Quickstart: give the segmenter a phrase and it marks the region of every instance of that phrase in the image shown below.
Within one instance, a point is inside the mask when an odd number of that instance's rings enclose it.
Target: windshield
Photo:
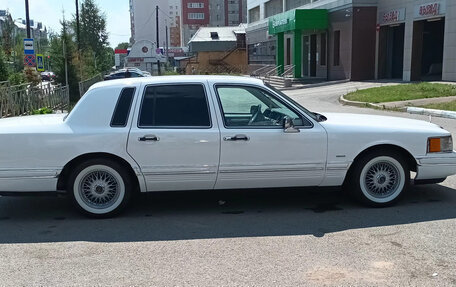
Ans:
[[[320,121],[319,120],[316,114],[308,110],[291,98],[285,94],[268,83],[264,83],[267,87],[284,98],[288,101],[292,103],[294,105],[298,107],[301,111],[305,113],[310,117],[316,121]]]

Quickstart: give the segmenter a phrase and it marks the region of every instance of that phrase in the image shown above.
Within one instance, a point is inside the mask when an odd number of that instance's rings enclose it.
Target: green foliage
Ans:
[[[102,73],[108,71],[114,64],[114,53],[113,49],[109,47],[108,36],[106,29],[106,18],[105,14],[101,12],[99,8],[93,0],[84,0],[81,5],[80,14],[80,43],[81,53],[84,59],[83,64],[92,66],[96,73]],[[84,61],[88,59],[92,59],[89,61]],[[75,21],[73,21],[73,25],[75,25]],[[89,70],[91,68],[83,68]]]
[[[345,99],[354,101],[376,103],[411,100],[418,99],[439,97],[456,96],[456,86],[454,85],[432,83],[422,82],[422,83],[388,86],[360,90],[350,93],[345,96]]]
[[[25,80],[28,84],[29,83],[34,86],[39,85],[37,84],[41,83],[41,78],[38,72],[33,68],[27,68],[25,69],[24,70],[24,74]]]
[[[37,110],[33,110],[31,114],[33,115],[44,114],[52,114],[53,112],[53,110],[49,108],[45,107],[46,108],[41,108]]]
[[[11,85],[18,85],[22,84],[26,82],[25,79],[24,74],[21,72],[17,72],[9,75],[8,80],[9,81]]]
[[[79,89],[78,84],[79,80],[77,76],[76,55],[77,57],[76,49],[76,45],[73,40],[74,37],[68,28],[69,23],[64,18],[61,22],[62,28],[60,34],[56,35],[51,35],[50,40],[50,46],[49,53],[51,57],[53,71],[56,76],[56,82],[63,85],[66,85],[65,68],[65,58],[67,63],[68,73],[68,80],[70,95],[70,101],[74,102],[79,99]],[[65,54],[63,54],[63,47],[65,44]]]
[[[171,70],[168,70],[164,72],[163,75],[167,76],[168,75],[181,75],[179,73]]]
[[[115,49],[126,49],[128,48],[130,44],[127,42],[121,42],[123,43],[119,43]]]
[[[8,73],[8,68],[5,56],[3,52],[3,49],[0,49],[0,81],[4,81],[8,80],[9,72]]]
[[[456,101],[450,101],[452,102],[440,103],[435,103],[423,106],[425,108],[433,109],[444,110],[456,111]]]

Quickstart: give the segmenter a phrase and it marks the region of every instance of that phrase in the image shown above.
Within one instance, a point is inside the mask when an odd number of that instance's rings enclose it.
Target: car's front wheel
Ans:
[[[83,213],[92,217],[109,217],[114,215],[121,211],[126,205],[131,194],[132,188],[132,182],[130,176],[121,165],[114,161],[106,159],[94,159],[83,162],[76,167],[70,176],[68,184],[69,191],[75,204]]]
[[[354,196],[364,203],[373,206],[379,207],[388,206],[399,200],[408,187],[410,180],[410,171],[405,160],[399,153],[391,152],[386,152],[377,151],[368,154],[358,159],[354,164],[355,165],[351,176],[351,180],[350,188]]]

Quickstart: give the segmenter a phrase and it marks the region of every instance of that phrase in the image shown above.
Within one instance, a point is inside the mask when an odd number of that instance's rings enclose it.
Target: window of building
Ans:
[[[127,88],[123,89],[120,95],[113,114],[111,121],[111,127],[125,127],[127,123],[130,110],[132,102],[134,96],[135,88]]]
[[[326,64],[327,58],[326,60],[327,54],[327,40],[326,33],[322,33],[320,36],[320,51],[321,57],[320,55],[321,60],[320,61],[320,65],[325,66],[326,66]]]
[[[292,9],[297,8],[304,5],[308,4],[312,2],[311,0],[286,0],[286,9],[287,11]],[[312,1],[315,2],[315,1],[316,0]]]
[[[188,13],[188,19],[196,19],[198,20],[205,19],[205,17],[204,13]]]
[[[204,3],[200,3],[190,2],[191,3],[187,3],[187,7],[190,8],[204,8]]]
[[[340,64],[340,31],[338,30],[339,31],[334,31],[334,66],[339,66]]]
[[[283,12],[283,1],[281,0],[271,0],[265,3],[265,18],[267,18],[269,17]]]
[[[249,17],[249,23],[251,23],[256,22],[260,20],[260,6],[256,6],[258,7],[253,8],[248,11]]]
[[[150,86],[146,88],[141,107],[139,123],[139,127],[201,127],[206,128],[211,126],[207,101],[203,85],[196,84],[189,84],[187,85],[178,85]]]

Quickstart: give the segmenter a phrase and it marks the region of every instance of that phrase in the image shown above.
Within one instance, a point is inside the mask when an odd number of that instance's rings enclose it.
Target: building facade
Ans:
[[[231,26],[237,26],[242,23],[246,23],[247,19],[247,0],[228,0],[230,1],[222,0],[209,0],[210,20],[210,26],[214,27]]]
[[[195,34],[200,27],[204,27],[209,26],[210,21],[209,4],[209,0],[182,0],[182,26],[183,44],[186,45]]]
[[[166,45],[173,47],[180,47],[182,42],[180,30],[181,20],[181,0],[159,0],[155,1],[139,0],[130,0],[130,11],[131,33],[131,44],[137,41],[146,40],[156,43],[156,30],[156,6],[159,7],[158,15],[159,35],[159,47],[166,47]],[[169,38],[165,38],[167,34]]]
[[[415,80],[441,80],[456,81],[456,1],[449,0],[284,0],[253,0],[248,2],[248,20],[247,37],[249,65],[277,64],[279,72],[289,65],[294,65],[294,76],[298,78],[307,77],[360,80],[386,78],[399,78],[406,81]]]

